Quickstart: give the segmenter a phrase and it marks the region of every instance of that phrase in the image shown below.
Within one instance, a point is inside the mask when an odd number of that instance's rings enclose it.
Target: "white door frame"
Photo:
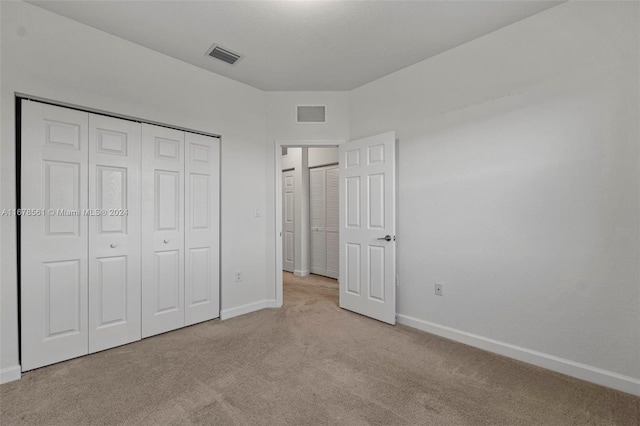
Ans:
[[[275,140],[274,145],[274,160],[275,167],[274,172],[275,218],[275,231],[274,235],[275,257],[275,269],[276,307],[281,307],[283,303],[282,241],[282,179],[281,160],[283,147],[298,147],[307,148],[312,147],[321,148],[336,147],[347,140],[304,140],[282,141]]]

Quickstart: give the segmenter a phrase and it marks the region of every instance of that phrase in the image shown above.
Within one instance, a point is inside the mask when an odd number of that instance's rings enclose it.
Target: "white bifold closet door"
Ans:
[[[146,337],[172,330],[191,324],[219,317],[219,247],[218,228],[219,218],[218,195],[219,139],[202,136],[153,125],[142,124],[143,173],[142,276],[142,336]]]
[[[142,268],[143,306],[142,336],[145,337],[175,329],[184,326],[184,169],[184,132],[167,128],[144,124],[142,128],[143,176]]]
[[[25,211],[20,220],[21,364],[24,371],[135,341],[148,336],[219,317],[219,139],[152,125],[104,116],[22,99],[21,136],[21,208]]]
[[[310,169],[310,225],[311,229],[310,236],[311,273],[327,276],[333,278],[338,278],[339,274],[339,172],[338,165]]]
[[[43,214],[20,217],[21,239],[21,368],[25,371],[82,355],[88,354],[88,222],[86,217],[73,213],[88,209],[88,113],[23,100],[21,135],[21,209],[44,209]]]
[[[140,339],[140,234],[139,230],[140,212],[139,188],[140,158],[140,124],[31,101],[22,101],[21,174],[21,209],[43,209],[42,214],[21,217],[21,306],[22,370],[26,371],[39,367]]]
[[[189,325],[219,317],[219,202],[219,139],[192,133],[185,133],[185,212],[185,259],[185,324]]]
[[[140,301],[141,293],[140,260],[141,240],[140,223],[141,219],[140,182],[140,148],[141,128],[140,123],[99,115],[89,114],[89,207],[95,210],[88,216],[89,238],[89,352],[95,352],[135,341],[141,339],[141,310]]]

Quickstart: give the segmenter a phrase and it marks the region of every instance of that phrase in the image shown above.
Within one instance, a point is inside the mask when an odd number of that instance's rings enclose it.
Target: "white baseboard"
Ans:
[[[310,274],[310,271],[308,270],[294,270],[293,274],[296,276],[302,276],[300,277],[306,276]]]
[[[501,355],[587,381],[635,395],[640,396],[640,379],[635,378],[547,354],[513,345],[419,319],[398,313],[397,318],[399,323],[478,348]]]
[[[0,384],[2,384],[18,380],[21,378],[21,369],[20,365],[6,368],[0,370]]]
[[[224,320],[249,313],[267,308],[274,308],[278,306],[276,300],[262,300],[257,302],[251,303],[228,309],[222,310],[220,316],[221,320]]]
[[[270,299],[272,300],[264,300],[265,304],[265,308],[277,308],[279,307],[276,300],[274,299]]]

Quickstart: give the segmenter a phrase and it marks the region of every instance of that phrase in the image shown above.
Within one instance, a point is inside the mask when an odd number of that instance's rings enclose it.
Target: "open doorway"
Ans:
[[[346,142],[328,141],[275,141],[275,148],[275,230],[275,261],[276,306],[283,306],[283,232],[282,149],[291,147],[314,148],[338,146],[339,168],[338,178],[339,184],[339,307],[391,324],[396,323],[396,225],[395,221],[396,157],[397,143],[393,131]],[[295,228],[303,230],[299,238],[310,238],[310,226],[308,221]],[[307,275],[305,267],[300,265],[299,276]],[[309,201],[302,200],[301,206],[309,206]],[[301,221],[307,220],[308,215],[300,215]],[[307,188],[309,180],[300,182]],[[301,261],[306,261],[307,255],[302,254]],[[309,173],[302,173],[303,178],[310,177]],[[303,161],[302,167],[309,166]]]
[[[283,306],[283,273],[290,273],[292,279],[305,278],[311,274],[311,250],[312,238],[319,246],[320,236],[324,234],[326,242],[326,226],[314,226],[314,228],[325,228],[323,231],[313,231],[316,235],[312,236],[310,209],[310,188],[311,170],[324,166],[337,165],[338,161],[337,148],[343,141],[276,141],[274,154],[276,175],[275,189],[276,211],[275,219],[277,232],[275,242],[276,266],[276,298],[277,306]],[[320,186],[320,171],[313,174],[316,185]],[[306,191],[296,191],[296,185]],[[325,188],[326,186],[326,170],[325,173]],[[311,152],[311,161],[308,160]],[[339,272],[338,266],[335,271]]]
[[[338,151],[337,147],[318,148],[296,147],[283,148],[282,161],[282,252],[283,262],[282,269],[298,276],[305,276],[311,273],[337,279],[339,272],[339,258],[338,254],[339,242],[339,184]]]

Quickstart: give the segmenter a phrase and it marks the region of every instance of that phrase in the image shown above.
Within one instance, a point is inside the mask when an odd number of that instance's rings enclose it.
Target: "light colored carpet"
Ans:
[[[301,279],[285,273],[285,308],[264,310],[222,322],[211,321],[110,350],[44,368],[25,374],[22,380],[0,386],[0,424],[90,425],[95,424],[261,424],[284,425],[337,424],[514,425],[640,425],[640,398],[580,381],[402,326],[391,326],[339,309],[336,281],[313,276]]]

